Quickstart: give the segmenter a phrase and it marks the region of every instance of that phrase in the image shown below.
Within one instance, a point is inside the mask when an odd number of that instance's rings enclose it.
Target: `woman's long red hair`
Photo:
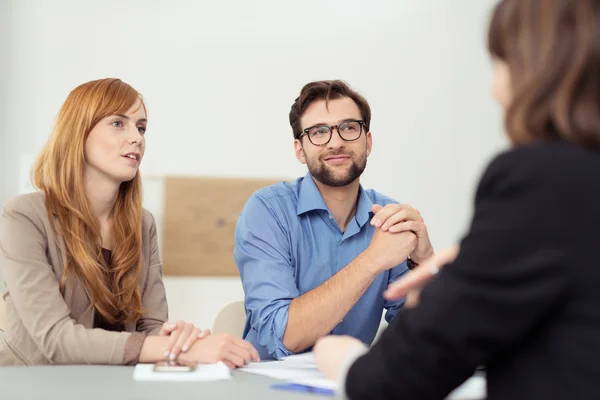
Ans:
[[[138,320],[142,314],[142,300],[138,283],[141,273],[142,188],[139,171],[132,180],[121,184],[113,212],[112,238],[114,243],[110,268],[104,263],[99,221],[94,215],[84,191],[85,143],[91,130],[104,117],[116,114],[125,114],[142,97],[135,89],[118,79],[103,79],[85,83],[72,91],[61,108],[51,137],[45,146],[34,167],[33,176],[34,184],[46,194],[46,207],[57,234],[62,236],[66,251],[65,269],[59,286],[64,290],[68,279],[73,276],[81,280],[87,290],[93,307],[110,323],[120,323]]]

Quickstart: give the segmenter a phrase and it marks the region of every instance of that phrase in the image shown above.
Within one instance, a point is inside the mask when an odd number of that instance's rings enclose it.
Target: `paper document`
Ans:
[[[241,368],[242,370],[246,369],[259,370],[284,369],[301,369],[308,370],[318,368],[314,365],[303,363],[295,363],[279,361],[267,361],[265,362],[252,362],[245,366]]]
[[[476,375],[467,380],[460,386],[450,393],[446,400],[484,400],[486,397],[486,379],[482,376]],[[292,383],[317,388],[338,391],[339,389],[337,382],[322,377],[320,378],[314,378],[304,379],[302,378],[289,380]]]
[[[316,361],[314,355],[315,354],[311,352],[307,352],[309,353],[306,353],[294,355],[284,357],[280,360],[287,363],[310,364],[316,366]]]
[[[291,383],[318,388],[327,389],[337,391],[339,388],[337,382],[324,378],[310,378],[308,379],[294,379],[289,382]]]
[[[272,378],[285,380],[305,378],[318,378],[323,376],[316,367],[311,367],[287,364],[283,361],[272,361],[274,362],[251,363],[246,366],[239,369],[240,371],[259,375],[267,376]]]
[[[313,353],[306,353],[304,354],[294,355],[282,358],[281,360],[256,363],[252,363],[240,369],[241,371],[266,376],[277,379],[287,380],[296,379],[321,378],[324,376],[318,371]]]
[[[133,377],[134,381],[171,381],[175,382],[190,381],[204,382],[213,381],[228,380],[232,379],[230,370],[226,365],[221,362],[214,364],[199,364],[194,371],[188,372],[154,372],[153,370],[154,364],[139,364],[135,366]]]
[[[317,388],[337,391],[340,389],[336,381],[332,381],[327,379],[318,371],[313,352],[306,353],[285,357],[278,361],[272,361],[256,363],[252,363],[240,369],[242,371],[255,374],[267,376],[272,378],[285,380],[295,384]],[[484,375],[476,374],[470,378],[448,395],[447,400],[481,400],[486,398],[486,380]]]

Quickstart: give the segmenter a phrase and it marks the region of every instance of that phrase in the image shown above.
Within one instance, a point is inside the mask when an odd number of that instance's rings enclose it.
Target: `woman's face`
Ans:
[[[119,183],[129,181],[135,177],[143,157],[145,149],[145,135],[147,121],[145,110],[139,99],[125,114],[108,116],[99,121],[90,132],[85,145],[85,155],[87,172],[86,176],[100,176]]]

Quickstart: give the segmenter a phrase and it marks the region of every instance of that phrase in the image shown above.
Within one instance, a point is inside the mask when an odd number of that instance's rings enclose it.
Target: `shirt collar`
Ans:
[[[360,228],[371,219],[373,202],[361,185],[359,187],[358,203],[355,218]]]
[[[317,210],[322,210],[330,212],[310,173],[307,174],[300,183],[297,211],[298,216],[307,212]],[[358,203],[355,218],[359,226],[361,227],[371,219],[373,202],[361,185],[359,186]]]
[[[297,206],[297,214],[298,216],[304,213],[315,210],[322,210],[329,211],[327,206],[322,197],[310,173],[307,173],[300,183],[298,203]]]

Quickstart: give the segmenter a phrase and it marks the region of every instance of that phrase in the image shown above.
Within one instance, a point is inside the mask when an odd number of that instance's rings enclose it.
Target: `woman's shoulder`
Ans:
[[[45,195],[39,192],[35,192],[17,196],[9,200],[4,204],[0,213],[0,241],[5,252],[13,252],[17,254],[27,254],[31,252],[31,249],[26,247],[30,240],[41,242],[47,239],[48,216],[45,204]]]
[[[543,142],[527,145],[518,146],[507,150],[499,154],[490,164],[490,168],[503,169],[515,169],[534,172],[539,171],[553,171],[558,170],[568,174],[572,170],[576,171],[584,167],[595,167],[600,168],[600,152],[588,149],[582,146],[565,141],[556,141],[552,142]]]
[[[589,184],[589,177],[600,175],[600,152],[587,149],[581,146],[564,141],[555,141],[514,147],[499,154],[490,162],[482,179],[482,184],[489,183],[517,183],[534,182],[539,185],[551,186],[556,190],[563,187],[573,187],[577,182]]]
[[[14,215],[20,215],[28,218],[34,222],[38,219],[47,219],[47,211],[45,201],[45,196],[44,192],[35,192],[31,193],[23,194],[12,198],[7,201],[2,208],[2,212],[7,215],[13,216]]]
[[[145,233],[156,230],[156,224],[155,219],[152,213],[148,210],[144,208],[142,208],[142,231]]]

